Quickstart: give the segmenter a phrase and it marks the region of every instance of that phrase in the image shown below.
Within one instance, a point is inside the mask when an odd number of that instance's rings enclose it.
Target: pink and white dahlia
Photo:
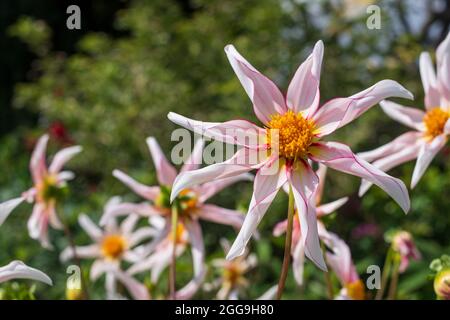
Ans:
[[[371,151],[360,153],[359,156],[382,170],[386,171],[411,160],[417,159],[411,182],[411,188],[415,187],[436,155],[446,145],[450,131],[450,32],[446,38],[438,47],[436,52],[437,68],[437,73],[435,73],[430,56],[427,52],[422,52],[420,56],[420,73],[425,93],[425,112],[419,109],[408,107],[389,101],[384,101],[380,103],[384,112],[393,119],[413,129],[401,135],[389,143]],[[360,190],[361,195],[367,191],[371,185],[370,181],[363,181]]]
[[[322,239],[328,235],[328,232],[320,219],[325,216],[334,212],[347,202],[348,197],[344,197],[326,204],[321,204],[323,193],[327,168],[323,165],[319,165],[319,169],[315,172],[319,178],[319,183],[316,194],[315,203],[316,217],[317,215],[318,232],[319,238]],[[293,271],[294,277],[299,286],[303,284],[303,275],[305,255],[305,251],[301,236],[302,230],[299,218],[299,214],[297,210],[295,212],[294,219],[291,250]],[[274,236],[279,236],[286,232],[288,223],[287,219],[278,223],[274,228],[273,232]]]
[[[233,120],[222,123],[215,123],[192,120],[172,112],[167,116],[172,121],[199,134],[221,141],[237,145],[241,148],[228,160],[196,170],[183,172],[177,176],[172,189],[171,200],[173,200],[184,190],[192,186],[219,179],[230,178],[257,169],[254,185],[254,190],[249,209],[242,228],[227,257],[232,259],[244,253],[246,245],[281,187],[288,184],[292,190],[302,227],[302,239],[305,249],[305,254],[321,268],[327,270],[319,243],[315,205],[315,195],[319,180],[311,167],[309,161],[321,163],[334,169],[366,179],[376,184],[386,192],[407,212],[410,206],[409,195],[403,182],[390,176],[355,155],[348,146],[337,142],[327,142],[322,139],[357,118],[371,107],[387,97],[400,97],[412,99],[412,94],[396,82],[391,80],[384,80],[363,91],[346,98],[336,98],[319,107],[320,93],[319,89],[320,73],[323,55],[323,44],[320,40],[315,46],[313,52],[297,70],[284,96],[273,82],[259,72],[230,45],[226,46],[225,50],[232,67],[252,102],[256,116],[264,124],[263,128],[244,120]]]
[[[164,155],[155,138],[149,137],[147,142],[156,170],[159,186],[149,186],[143,185],[121,171],[114,170],[113,175],[139,195],[151,203],[146,202],[138,204],[130,203],[123,203],[107,211],[102,219],[101,224],[112,216],[124,215],[134,212],[146,217],[152,217],[159,216],[164,218],[166,222],[159,236],[154,239],[151,244],[146,247],[146,254],[151,256],[133,269],[133,272],[141,271],[156,263],[159,269],[167,265],[171,250],[166,252],[162,248],[173,247],[173,241],[169,240],[171,236],[171,216],[172,206],[169,198],[177,173],[176,169],[171,165]],[[244,218],[243,214],[238,211],[222,208],[218,206],[206,203],[208,199],[227,187],[239,181],[252,179],[251,174],[243,174],[228,178],[215,180],[201,185],[192,185],[180,191],[177,200],[179,226],[187,236],[187,240],[192,249],[194,276],[193,280],[177,293],[178,299],[186,298],[195,293],[202,282],[205,274],[205,268],[204,264],[205,256],[202,231],[199,220],[203,220],[231,226],[237,229],[241,228]],[[198,139],[190,156],[181,169],[181,173],[197,169],[202,162],[202,158],[204,142]],[[154,262],[162,251],[167,255],[166,259]],[[183,235],[183,241],[177,244],[182,248],[186,245]],[[158,272],[154,272],[153,280],[156,280]]]
[[[63,262],[67,261],[75,256],[81,259],[95,259],[90,270],[90,277],[92,281],[97,280],[101,275],[106,274],[106,278],[105,285],[108,299],[116,299],[120,297],[117,292],[116,287],[117,281],[123,284],[133,298],[140,300],[146,300],[150,298],[147,288],[135,279],[127,272],[122,270],[122,263],[127,262],[132,264],[140,261],[143,257],[134,249],[143,241],[157,235],[156,229],[148,227],[142,227],[135,230],[136,225],[139,219],[139,215],[130,212],[127,218],[122,221],[119,226],[114,217],[107,220],[103,229],[98,228],[87,215],[81,214],[78,220],[80,225],[93,241],[91,245],[75,247],[75,251],[69,246],[61,253],[60,258]],[[120,204],[120,198],[114,197],[105,205],[105,212]]]
[[[28,221],[28,230],[31,238],[38,239],[44,248],[51,249],[52,246],[48,238],[48,227],[49,225],[56,229],[62,229],[62,225],[58,217],[56,210],[56,206],[58,202],[65,193],[66,182],[74,178],[74,174],[69,171],[61,171],[65,163],[82,150],[81,146],[74,146],[63,149],[56,153],[50,165],[47,168],[46,159],[46,150],[49,137],[46,133],[39,139],[33,152],[30,163],[30,170],[34,186],[22,194],[22,196],[5,202],[0,205],[0,225],[4,222],[10,213],[20,204],[25,200],[30,203],[34,203],[34,207],[31,215]]]

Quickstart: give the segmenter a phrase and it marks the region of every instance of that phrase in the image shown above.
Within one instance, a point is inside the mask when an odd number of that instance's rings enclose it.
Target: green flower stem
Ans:
[[[392,274],[391,279],[391,281],[388,294],[388,299],[391,300],[396,300],[398,281],[399,275],[400,257],[399,253],[395,253],[393,259],[394,261]]]
[[[171,229],[172,235],[172,239],[173,243],[171,263],[170,265],[169,282],[169,287],[170,295],[173,300],[176,300],[176,257],[177,237],[178,215],[178,209],[177,204],[176,204],[172,206],[172,212],[171,221],[172,231]]]
[[[384,294],[385,289],[386,287],[390,272],[392,261],[393,248],[389,247],[384,264],[382,276],[380,289],[378,291],[376,295],[375,300],[381,300]]]
[[[289,191],[288,214],[288,223],[286,233],[284,253],[282,268],[278,285],[277,300],[280,300],[284,289],[287,276],[289,268],[291,254],[292,236],[293,225],[294,211],[294,198],[291,185],[289,187]]]

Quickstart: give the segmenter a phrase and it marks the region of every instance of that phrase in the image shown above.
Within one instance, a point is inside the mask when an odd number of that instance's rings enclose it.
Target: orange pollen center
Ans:
[[[103,255],[107,258],[113,260],[120,258],[126,249],[127,244],[124,238],[120,235],[108,235],[103,238],[103,240],[101,246],[101,250]]]
[[[193,191],[189,189],[185,189],[181,191],[179,195],[181,208],[184,214],[185,213],[190,214],[197,206],[197,202],[198,198],[196,193]]]
[[[305,158],[308,152],[308,148],[312,143],[314,138],[315,124],[312,120],[305,119],[301,113],[295,113],[290,110],[282,115],[277,114],[272,116],[268,124],[267,137],[267,143],[273,148],[278,148],[279,155],[289,160],[294,160],[300,158]]]
[[[427,135],[432,136],[430,137],[435,137],[443,133],[445,125],[450,116],[449,113],[445,112],[445,111],[438,107],[431,110],[426,113],[423,119],[424,124],[425,124]]]
[[[361,280],[357,280],[353,282],[346,285],[345,287],[347,290],[347,292],[348,296],[354,300],[364,300],[365,298],[365,291],[363,282]]]

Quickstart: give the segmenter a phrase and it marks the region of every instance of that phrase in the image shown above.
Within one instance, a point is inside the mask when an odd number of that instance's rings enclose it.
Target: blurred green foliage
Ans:
[[[123,33],[120,37],[94,32],[88,33],[77,44],[77,51],[70,55],[50,50],[50,28],[29,18],[22,18],[9,29],[9,33],[24,40],[40,57],[33,66],[34,81],[17,85],[14,100],[15,108],[31,111],[39,116],[38,128],[19,128],[1,139],[0,165],[5,169],[0,176],[0,199],[7,199],[26,189],[30,182],[27,167],[32,141],[55,123],[60,123],[68,134],[52,136],[51,151],[69,142],[83,145],[84,152],[68,165],[78,174],[63,212],[76,235],[77,243],[86,244],[88,239],[77,226],[76,217],[82,211],[97,219],[108,196],[120,194],[131,200],[139,200],[110,176],[113,168],[120,168],[144,183],[154,184],[155,176],[145,142],[146,136],[155,136],[169,155],[171,131],[176,127],[167,120],[167,112],[173,111],[198,120],[220,121],[236,118],[255,120],[250,102],[228,63],[222,48],[230,42],[257,68],[285,89],[297,67],[307,56],[318,39],[326,43],[321,82],[321,102],[334,97],[351,95],[385,78],[395,79],[415,94],[415,102],[401,102],[422,108],[423,94],[417,64],[420,51],[435,49],[423,45],[414,34],[395,31],[396,17],[388,14],[390,1],[382,1],[382,29],[367,30],[365,12],[359,17],[347,17],[343,7],[322,1],[314,4],[298,1],[252,0],[247,1],[199,0],[185,2],[172,0],[134,0],[128,8],[118,11],[114,26]],[[437,157],[417,188],[411,192],[412,210],[406,217],[386,194],[374,187],[360,200],[356,195],[360,180],[330,171],[326,186],[326,201],[350,194],[351,200],[326,223],[349,243],[359,272],[364,280],[368,264],[383,264],[387,244],[383,240],[383,231],[393,228],[403,228],[413,233],[424,260],[412,263],[409,270],[400,276],[399,297],[410,299],[434,298],[432,284],[427,278],[429,264],[432,259],[450,251],[449,215],[450,198],[445,195],[450,186],[448,149]],[[1,228],[0,240],[0,265],[12,259],[24,259],[28,263],[45,271],[53,278],[56,285],[49,290],[37,291],[37,298],[64,298],[65,271],[58,261],[57,252],[68,243],[58,232],[52,233],[55,251],[44,251],[26,235],[25,228],[30,206],[22,205]],[[286,215],[286,196],[280,193],[259,227],[260,237],[250,245],[258,255],[259,265],[249,277],[252,284],[247,290],[248,297],[255,298],[277,282],[281,265],[284,239],[272,237],[272,227]],[[376,106],[354,123],[340,130],[333,139],[349,144],[354,151],[364,151],[385,143],[407,130],[387,118]],[[317,299],[326,297],[323,274],[307,261],[304,288],[298,288],[289,274],[285,298]],[[225,191],[211,200],[226,207],[246,209],[251,196],[250,184],[241,183],[231,190]],[[223,256],[218,238],[225,235],[232,241],[236,233],[229,228],[206,223],[203,227],[208,257]],[[189,254],[179,262],[179,284],[188,280],[191,272],[190,259]],[[409,183],[413,167],[411,163],[390,172]],[[97,299],[103,296],[102,283],[95,283],[91,289]],[[354,230],[368,225],[372,226],[373,233],[360,235]],[[166,288],[164,274],[160,288]],[[210,297],[205,293],[198,293],[199,298]]]

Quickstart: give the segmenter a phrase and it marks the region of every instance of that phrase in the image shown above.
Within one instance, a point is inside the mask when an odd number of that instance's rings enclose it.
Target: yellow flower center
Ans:
[[[185,243],[185,239],[184,235],[186,231],[186,230],[183,224],[182,223],[178,223],[176,233],[176,244],[181,244]],[[171,231],[169,234],[169,238],[173,243],[173,234]]]
[[[423,119],[424,125],[425,123],[426,131],[427,135],[433,138],[443,133],[444,132],[444,128],[446,123],[449,118],[449,113],[445,112],[445,111],[438,107],[431,110],[426,113]]]
[[[315,125],[313,121],[304,118],[301,113],[295,113],[290,110],[282,115],[277,114],[272,116],[268,124],[267,139],[267,143],[273,147],[278,148],[280,157],[283,157],[289,160],[294,160],[300,158],[305,158],[308,152],[309,147],[313,141],[314,137]]]
[[[37,193],[37,197],[39,201],[48,202],[57,198],[59,194],[59,189],[60,189],[57,184],[57,177],[54,175],[48,175],[43,178],[43,179],[36,187]]]
[[[365,291],[363,282],[361,280],[357,280],[353,282],[346,285],[345,288],[347,289],[347,293],[350,298],[354,300],[364,300],[365,298]]]
[[[231,261],[224,269],[223,271],[223,275],[224,281],[230,283],[228,284],[234,285],[238,283],[242,277],[243,271],[239,266]]]
[[[120,258],[126,249],[127,245],[126,241],[121,235],[117,235],[111,234],[113,235],[108,235],[104,237],[101,246],[101,250],[104,257],[113,260]]]
[[[187,214],[191,214],[196,207],[197,207],[198,197],[196,193],[193,190],[189,189],[185,189],[180,192],[179,196],[181,209],[182,209],[182,213]]]

